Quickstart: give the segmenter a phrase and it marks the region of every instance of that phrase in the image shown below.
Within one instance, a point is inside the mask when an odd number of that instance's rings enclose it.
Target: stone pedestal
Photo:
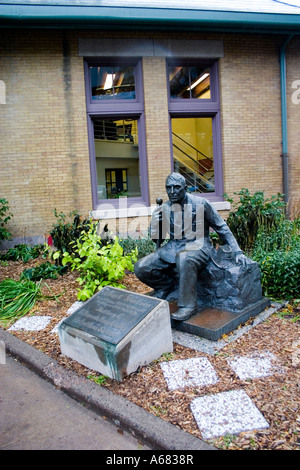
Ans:
[[[139,367],[147,364],[159,358],[162,354],[173,351],[169,306],[168,302],[144,295],[133,293],[119,288],[105,287],[86,302],[77,310],[63,321],[59,327],[59,335],[62,353],[91,369],[116,380],[120,381],[127,375],[136,371]]]
[[[197,286],[197,299],[198,313],[186,321],[180,322],[172,321],[172,326],[177,329],[184,331],[213,340],[217,340],[223,335],[232,331],[251,317],[260,313],[270,305],[270,300],[263,297],[261,283],[261,275],[258,263],[255,262],[248,258],[245,268],[240,264],[236,264],[233,256],[227,246],[223,246],[217,250],[213,250],[211,259],[205,269],[199,274]],[[175,282],[174,291],[166,298],[170,302],[176,302],[178,297],[177,286]],[[174,310],[174,304],[171,308]]]
[[[261,283],[261,275],[258,263],[255,262],[248,258],[245,268],[240,264],[236,264],[225,251],[220,249],[214,251],[211,260],[204,271],[199,275],[198,284],[198,305],[202,306],[205,305],[237,312],[249,307],[251,304],[255,304],[263,299]]]

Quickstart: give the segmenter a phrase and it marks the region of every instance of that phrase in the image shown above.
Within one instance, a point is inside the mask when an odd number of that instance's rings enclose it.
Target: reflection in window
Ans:
[[[93,100],[134,99],[135,97],[135,89],[134,66],[116,66],[112,67],[108,66],[90,66],[91,78],[92,98]]]
[[[141,197],[140,181],[138,133],[138,123],[137,119],[108,119],[94,118],[94,135],[98,192],[98,200],[118,198],[122,196],[133,197]]]
[[[213,147],[213,138],[212,117],[193,118],[172,118],[172,131],[173,151],[174,167],[176,171],[183,175],[186,179],[189,192],[198,193],[207,193],[215,191]]]
[[[177,66],[169,66],[169,74],[170,94],[171,98],[176,98],[189,99],[193,98],[200,99],[210,99],[210,76],[209,69],[207,68],[196,66],[185,67]]]
[[[127,169],[121,169],[109,170],[105,169],[106,177],[106,193],[108,198],[120,197],[120,195],[127,195],[128,184],[127,181]]]

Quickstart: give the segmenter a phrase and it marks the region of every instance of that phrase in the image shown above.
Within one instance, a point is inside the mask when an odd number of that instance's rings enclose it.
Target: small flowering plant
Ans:
[[[47,244],[49,247],[53,247],[54,243],[53,245],[53,240],[51,235],[48,235],[47,238]]]

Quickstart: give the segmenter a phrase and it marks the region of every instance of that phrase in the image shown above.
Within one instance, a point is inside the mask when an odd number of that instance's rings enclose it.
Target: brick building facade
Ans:
[[[76,27],[31,27],[21,24],[2,24],[0,44],[0,79],[4,87],[0,106],[1,120],[0,196],[9,200],[13,217],[8,227],[17,241],[41,241],[52,225],[54,208],[66,214],[72,211],[117,223],[117,229],[124,231],[132,221],[131,228],[145,228],[157,196],[165,197],[165,178],[175,168],[174,133],[175,125],[191,124],[187,119],[198,119],[198,140],[207,132],[202,145],[211,143],[215,185],[207,192],[203,189],[199,192],[213,201],[224,217],[230,206],[223,200],[223,192],[231,196],[242,188],[265,191],[267,196],[284,192],[283,171],[282,85],[280,51],[288,35],[286,31],[211,31],[198,28],[140,28],[136,23],[124,29]],[[294,213],[300,212],[300,134],[298,129],[300,114],[300,35],[293,34],[285,50],[286,80],[286,116],[288,148],[288,197]],[[118,89],[114,98],[93,95],[92,80],[92,74],[102,68],[117,67],[126,68],[128,64],[135,70],[135,99],[119,99]],[[177,67],[196,68],[210,72],[210,98],[172,100],[169,89],[171,73]],[[118,152],[132,152],[117,165],[112,156],[118,142]],[[108,196],[114,184],[119,184],[119,196],[125,194],[126,198]],[[115,134],[101,134],[108,125],[113,126]],[[135,178],[140,185],[130,194],[129,189]],[[299,15],[294,15],[294,29],[299,32]],[[132,162],[138,157],[138,170],[130,170]],[[211,127],[212,131],[204,131],[204,124]],[[186,139],[192,131],[182,131]],[[198,161],[207,160],[203,155]]]

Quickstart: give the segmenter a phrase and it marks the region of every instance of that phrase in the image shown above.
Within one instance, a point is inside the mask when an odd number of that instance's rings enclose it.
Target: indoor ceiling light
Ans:
[[[104,86],[103,87],[104,90],[111,89],[113,85],[114,77],[115,79],[115,74],[107,74]]]
[[[194,82],[189,89],[191,90],[204,80],[209,76],[209,73],[204,73],[201,77]]]

